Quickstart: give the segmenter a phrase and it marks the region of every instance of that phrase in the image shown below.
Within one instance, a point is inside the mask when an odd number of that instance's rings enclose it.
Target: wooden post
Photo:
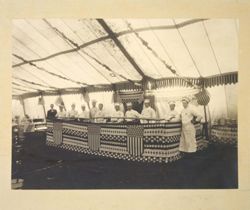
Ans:
[[[42,94],[41,93],[41,97],[43,109],[44,113],[45,121],[46,123],[47,114],[46,113],[45,106],[45,102]]]
[[[20,101],[22,105],[23,109],[24,115],[26,115],[26,111],[24,102],[23,98],[20,98]]]
[[[208,129],[208,122],[207,118],[206,105],[204,105],[205,122],[204,125],[206,139],[209,140]]]

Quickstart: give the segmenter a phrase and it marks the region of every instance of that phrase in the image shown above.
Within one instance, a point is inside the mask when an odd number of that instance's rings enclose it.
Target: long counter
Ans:
[[[104,123],[100,123],[78,122],[74,120],[57,120],[51,121],[47,121],[47,130],[46,145],[77,152],[127,160],[147,162],[171,162],[180,159],[181,157],[178,149],[179,145],[181,130],[181,123],[159,123],[137,124],[126,124]],[[195,126],[196,128],[196,137],[198,149],[199,150],[203,149],[208,143],[202,139],[201,132],[201,126],[198,122]]]

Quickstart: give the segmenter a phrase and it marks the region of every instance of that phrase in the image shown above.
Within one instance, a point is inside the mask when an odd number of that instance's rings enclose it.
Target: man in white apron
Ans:
[[[124,114],[120,109],[120,104],[118,103],[116,103],[114,104],[115,110],[112,114],[111,122],[115,122],[119,123],[123,121]]]
[[[90,116],[91,118],[95,118],[96,113],[98,112],[98,108],[96,107],[97,101],[96,100],[92,100],[92,108],[90,110]]]
[[[78,117],[81,118],[85,119],[89,119],[90,117],[89,113],[86,109],[86,106],[84,105],[81,106],[82,111],[79,115]]]
[[[126,118],[130,118],[139,119],[141,116],[138,112],[132,109],[132,104],[133,103],[129,102],[125,105],[127,105],[127,110],[125,114],[125,116]],[[134,120],[132,119],[126,119],[127,123],[128,122],[132,122]]]
[[[175,103],[174,101],[170,101],[169,104],[170,111],[168,112],[165,118],[167,122],[178,122],[180,121],[180,117],[179,113],[175,110]]]
[[[196,132],[195,127],[193,123],[196,121],[200,121],[201,120],[201,116],[193,109],[189,106],[189,102],[190,102],[189,98],[186,97],[182,99],[182,103],[184,108],[181,113],[182,130],[181,133],[179,149],[182,152],[189,153],[193,153],[197,151],[197,147],[196,138],[195,139]],[[196,120],[194,120],[194,117],[196,117]]]
[[[150,106],[150,101],[149,99],[145,99],[144,104],[145,105],[144,109],[143,109],[141,114],[142,118],[146,118],[147,120],[144,119],[145,120],[141,120],[141,123],[145,123],[150,122],[150,123],[154,123],[156,122],[152,120],[148,120],[149,119],[155,119],[156,117],[156,113],[154,109]]]
[[[78,116],[78,111],[74,108],[76,108],[76,105],[74,103],[71,105],[71,109],[68,113],[68,117],[71,118],[77,118]]]

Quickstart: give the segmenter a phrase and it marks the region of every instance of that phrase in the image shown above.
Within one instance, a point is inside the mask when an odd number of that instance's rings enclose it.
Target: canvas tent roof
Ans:
[[[140,81],[145,77],[153,79],[176,77],[166,66],[164,62],[180,76],[196,78],[213,76],[238,71],[238,22],[234,19],[104,19],[18,19],[13,21],[13,31],[12,35],[13,45],[12,56],[13,66],[12,95],[19,95],[34,92],[71,88],[76,88],[100,85],[108,85],[131,81]]]

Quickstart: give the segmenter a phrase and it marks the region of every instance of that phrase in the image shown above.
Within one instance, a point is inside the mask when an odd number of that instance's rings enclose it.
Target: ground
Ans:
[[[45,137],[42,133],[41,135],[32,135],[23,142],[20,147],[13,147],[12,170],[12,179],[19,178],[24,179],[22,189],[221,189],[238,188],[237,157],[237,147],[228,145],[218,145],[210,144],[206,150],[197,152],[192,156],[185,157],[175,162],[169,163],[148,163],[132,162],[88,155],[57,149],[45,146]]]

